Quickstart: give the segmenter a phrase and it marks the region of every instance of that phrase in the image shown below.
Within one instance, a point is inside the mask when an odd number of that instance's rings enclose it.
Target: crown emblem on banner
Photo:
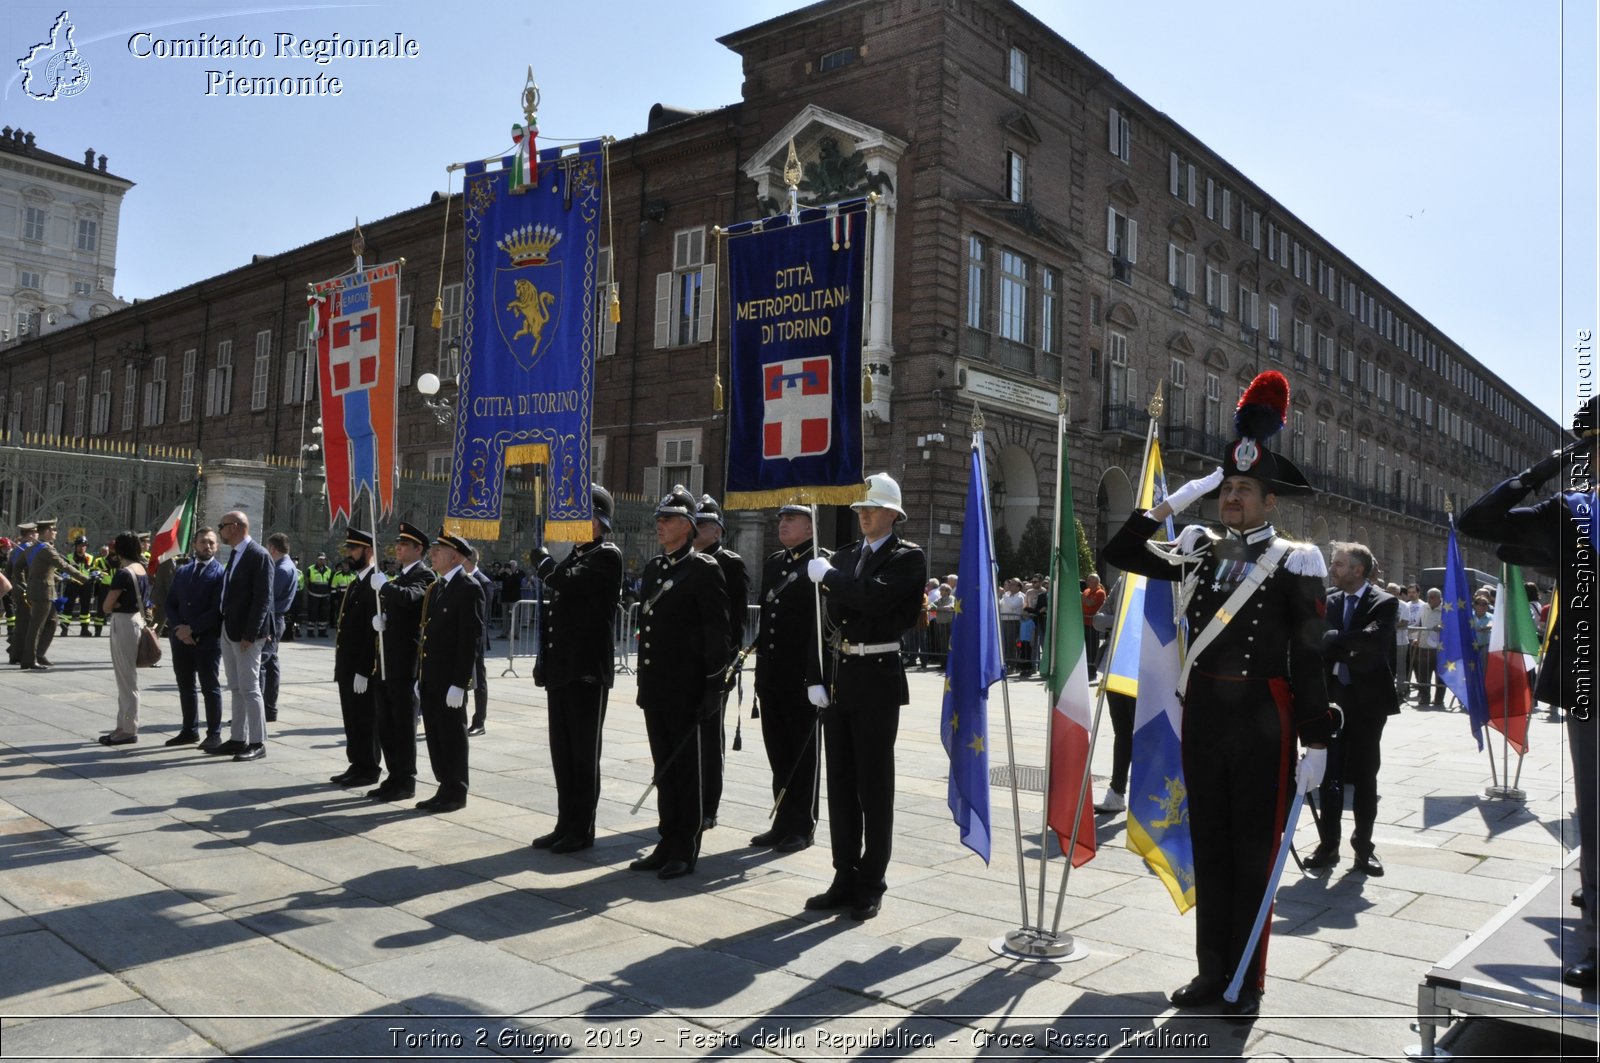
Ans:
[[[522,226],[510,231],[496,245],[506,253],[516,267],[541,265],[548,261],[551,249],[561,238],[559,231],[553,226],[538,224]]]

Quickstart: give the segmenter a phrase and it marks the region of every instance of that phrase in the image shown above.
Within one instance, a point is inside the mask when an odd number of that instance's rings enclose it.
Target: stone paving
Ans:
[[[770,782],[757,721],[743,720],[743,751],[729,753],[724,804],[694,876],[666,883],[624,868],[654,841],[653,803],[630,815],[651,768],[631,676],[620,676],[607,719],[597,847],[572,857],[531,850],[527,841],[552,823],[555,800],[546,747],[543,697],[523,659],[512,677],[491,659],[489,734],[472,740],[472,797],[464,812],[435,817],[328,785],[345,760],[326,642],[287,643],[280,710],[264,760],[248,764],[161,746],[178,721],[170,668],[146,671],[141,742],[110,750],[94,743],[113,723],[116,698],[105,639],[57,641],[50,674],[0,673],[0,1058],[456,1057],[693,1058],[1394,1058],[1413,1043],[1417,983],[1429,967],[1564,857],[1571,793],[1562,729],[1540,714],[1520,774],[1526,805],[1482,799],[1490,768],[1459,713],[1407,708],[1386,730],[1377,847],[1389,870],[1380,881],[1349,873],[1349,860],[1324,879],[1288,874],[1277,905],[1263,1015],[1251,1027],[1173,1013],[1164,995],[1193,975],[1193,926],[1124,844],[1124,817],[1099,817],[1099,856],[1070,877],[1060,921],[1088,954],[1074,963],[1034,964],[996,957],[987,943],[1021,923],[1010,796],[994,791],[995,858],[989,867],[962,846],[945,807],[946,760],[937,736],[941,677],[914,671],[898,744],[897,841],[882,915],[866,923],[801,910],[831,879],[827,844],[787,856],[746,847],[767,822]],[[1036,680],[1011,685],[1017,765],[1042,765],[1046,694]],[[1476,1022],[1445,1042],[1460,1055],[1556,1053],[1555,1040]],[[1030,915],[1037,904],[1040,794],[1023,792],[1020,809]],[[990,706],[992,763],[1006,762],[999,688]],[[1097,793],[1110,769],[1109,729],[1095,755]],[[1303,853],[1316,841],[1308,815],[1296,839]],[[1051,864],[1049,923],[1061,870]],[[418,797],[430,793],[425,754]]]

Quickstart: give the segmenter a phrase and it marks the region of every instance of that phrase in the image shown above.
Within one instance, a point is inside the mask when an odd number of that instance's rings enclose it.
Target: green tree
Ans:
[[[1016,553],[1017,575],[1024,578],[1048,572],[1050,549],[1050,522],[1044,518],[1036,516],[1028,520],[1019,539]]]
[[[1093,553],[1089,545],[1085,529],[1081,521],[1074,517],[1074,524],[1076,533],[1079,573],[1080,579],[1085,578],[1090,573],[1096,571],[1093,558]]]

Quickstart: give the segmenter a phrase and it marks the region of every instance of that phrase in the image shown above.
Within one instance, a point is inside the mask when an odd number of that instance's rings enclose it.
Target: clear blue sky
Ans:
[[[45,102],[26,98],[14,62],[48,34],[62,3],[6,0],[0,20],[6,69],[0,118],[36,133],[40,146],[73,159],[90,147],[109,156],[111,170],[138,183],[124,203],[116,293],[145,298],[347,228],[354,217],[376,218],[415,206],[446,185],[445,164],[502,152],[530,61],[543,93],[542,136],[554,141],[640,132],[653,102],[708,109],[739,99],[740,63],[714,38],[800,6],[799,2],[710,0],[674,6],[618,1],[441,4],[414,0],[367,5],[91,2],[69,7],[91,83],[77,96]],[[1595,326],[1595,13],[1589,0],[1425,0],[1308,5],[1229,0],[1203,7],[1150,0],[1025,0],[1026,7],[1150,103],[1189,129],[1486,365],[1564,422],[1577,393],[1575,329]],[[405,35],[417,42],[417,58],[314,61],[271,56],[279,31],[300,37]],[[342,95],[289,99],[207,95],[207,69],[245,76],[330,75],[343,81]],[[266,58],[137,58],[129,39],[142,30],[157,38],[259,38]]]

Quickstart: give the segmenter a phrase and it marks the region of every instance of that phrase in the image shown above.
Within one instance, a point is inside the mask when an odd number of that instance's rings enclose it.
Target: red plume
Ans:
[[[1287,379],[1280,372],[1269,370],[1256,376],[1239,400],[1235,415],[1235,427],[1239,436],[1261,442],[1276,434],[1283,428],[1287,420],[1290,393]]]

